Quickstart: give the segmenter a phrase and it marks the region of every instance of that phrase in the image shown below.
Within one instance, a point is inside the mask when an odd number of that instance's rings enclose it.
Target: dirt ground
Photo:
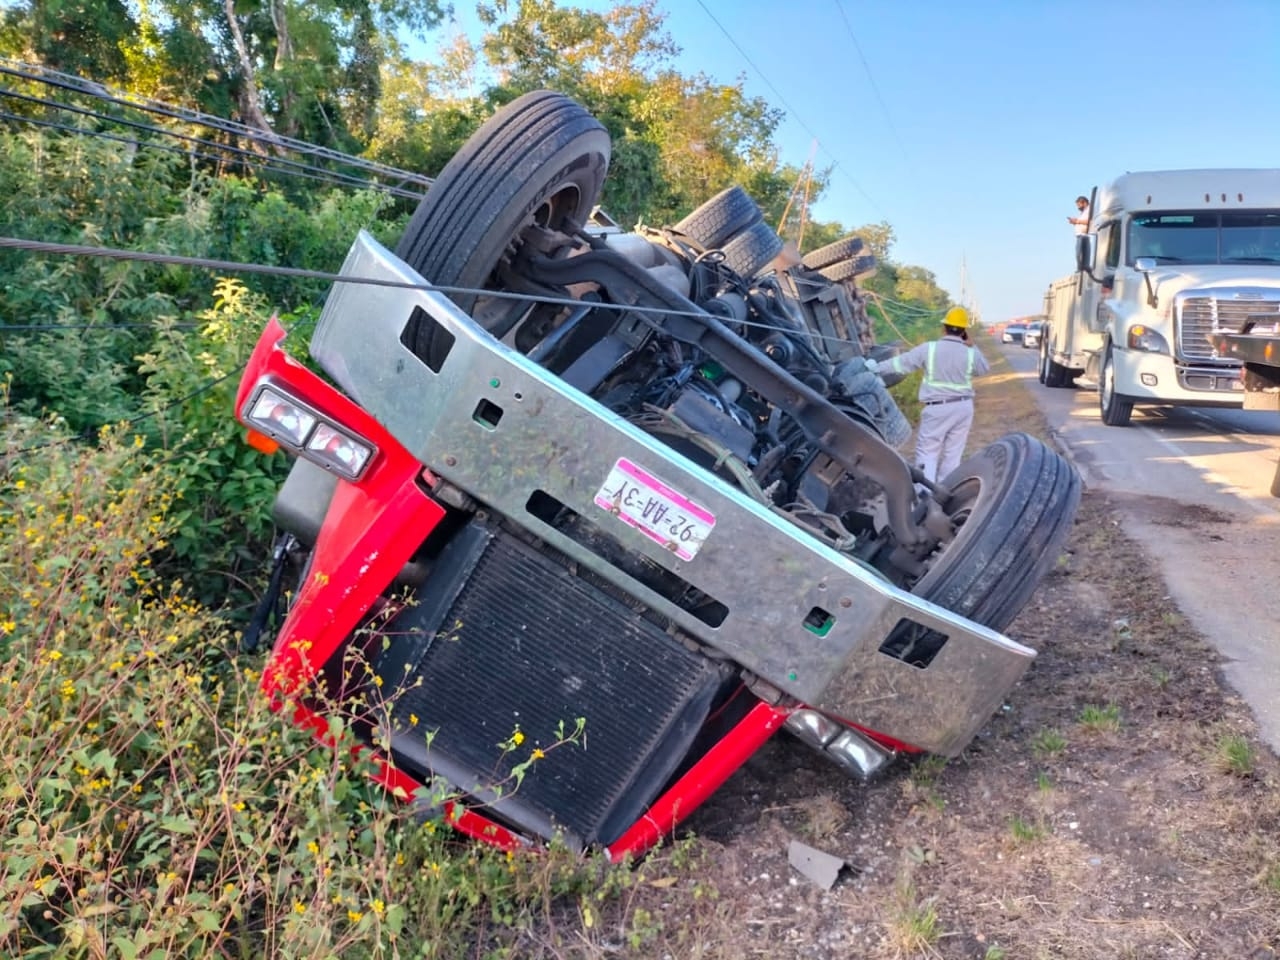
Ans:
[[[694,865],[669,870],[661,855],[646,867],[624,915],[576,936],[545,955],[698,958],[934,957],[961,960],[1276,958],[1280,952],[1280,762],[1258,742],[1249,709],[1222,683],[1217,655],[1174,606],[1148,558],[1125,534],[1113,503],[1087,490],[1066,552],[1007,633],[1040,651],[1030,671],[978,739],[958,759],[900,762],[875,784],[854,783],[822,757],[787,736],[776,737],[686,824],[698,839]],[[1002,372],[998,351],[987,349],[997,368],[981,385],[973,448],[1015,427],[1042,435],[1043,424],[1027,389]],[[849,862],[833,889],[823,890],[788,865],[788,844],[800,840]],[[1203,525],[1207,535],[1231,535],[1225,518],[1170,510],[1169,523]]]

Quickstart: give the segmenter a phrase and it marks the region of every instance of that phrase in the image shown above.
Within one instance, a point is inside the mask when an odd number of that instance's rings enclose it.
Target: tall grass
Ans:
[[[259,663],[237,658],[226,622],[189,599],[181,583],[166,583],[153,572],[149,557],[165,548],[176,503],[165,475],[130,430],[103,430],[93,447],[68,444],[54,427],[9,415],[0,449],[4,474],[0,519],[0,832],[0,956],[88,958],[259,957],[446,957],[467,955],[482,926],[496,939],[535,924],[560,896],[581,897],[607,887],[598,865],[554,851],[534,856],[504,854],[466,842],[366,784],[362,762],[345,747],[325,749],[275,717],[257,690]]]

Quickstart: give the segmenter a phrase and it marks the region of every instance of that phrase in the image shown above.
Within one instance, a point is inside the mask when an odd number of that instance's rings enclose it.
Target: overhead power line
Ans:
[[[0,236],[0,249],[12,249],[57,256],[80,256],[198,268],[227,273],[249,273],[328,281],[330,282],[481,296],[490,298],[580,308],[584,301],[575,298],[462,286],[337,274],[327,271],[186,256],[97,246],[40,241],[24,238]],[[689,310],[601,301],[592,304],[593,308],[633,314],[707,319],[713,315],[701,310]],[[746,320],[736,322],[738,326],[789,333],[797,332],[791,327]],[[844,342],[843,338],[810,334],[821,339]]]
[[[868,82],[884,117],[888,128],[903,155],[903,159],[911,166],[911,161],[893,122],[890,113],[877,85],[867,60],[857,39],[841,0],[835,0],[847,33],[866,74]]]
[[[803,128],[832,160],[834,164],[833,169],[843,175],[877,212],[884,213],[876,202],[842,164],[840,159],[831,151],[805,122],[799,114],[788,102],[780,91],[757,65],[727,29],[708,8],[702,0],[697,0],[700,7],[725,36],[746,62],[758,75],[778,99],[780,103],[793,120]]]
[[[433,183],[432,178],[303,141],[164,102],[111,90],[100,84],[34,64],[0,57],[0,76],[7,76],[88,97],[125,109],[138,111],[197,126],[256,144],[270,157],[270,161],[343,176],[354,182],[370,182],[347,174],[340,174],[297,160],[288,160],[278,155],[282,151],[344,166],[392,182],[392,187],[400,189],[419,188],[408,195],[419,196]],[[100,119],[144,129],[161,129],[127,119],[88,111]],[[234,152],[246,152],[239,148],[165,131],[171,135]],[[4,95],[24,99],[34,99],[12,90],[3,90]],[[269,157],[253,154],[265,162]],[[64,110],[70,105],[56,104]]]
[[[189,147],[176,146],[148,140],[141,140],[97,130],[88,130],[66,124],[0,111],[0,119],[18,123],[116,142],[142,149],[156,150],[216,163],[225,162],[227,153],[236,156],[237,162],[260,171],[269,171],[337,186],[372,189],[408,199],[420,199],[422,194],[298,162],[264,156],[229,144],[221,144],[188,136],[159,127],[113,117],[83,108],[0,89],[0,96],[30,102],[108,123],[118,124],[193,144]],[[209,145],[207,150],[196,150],[195,145]]]

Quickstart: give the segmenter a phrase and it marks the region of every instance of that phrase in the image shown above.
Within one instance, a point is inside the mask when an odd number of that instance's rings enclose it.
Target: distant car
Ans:
[[[1021,343],[1026,332],[1026,325],[1021,323],[1010,323],[1005,326],[1002,335],[1001,342],[1006,344],[1011,343]]]
[[[1025,348],[1033,348],[1038,347],[1041,339],[1043,328],[1043,324],[1039,323],[1032,323],[1027,325],[1022,340],[1022,346]]]

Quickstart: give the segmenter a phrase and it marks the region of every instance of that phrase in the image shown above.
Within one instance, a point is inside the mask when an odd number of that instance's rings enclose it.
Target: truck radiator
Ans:
[[[384,649],[374,663],[384,690],[395,690],[388,703],[392,751],[398,762],[421,775],[441,777],[490,815],[526,831],[549,835],[559,831],[570,845],[609,844],[640,817],[688,753],[722,683],[721,671],[546,547],[533,548],[510,534],[475,522],[456,535],[413,600],[382,631]],[[559,746],[531,765],[517,789],[511,769],[557,740],[557,729],[573,732],[577,718],[585,718],[583,743]],[[523,738],[514,749],[503,749],[518,728]]]
[[[1184,359],[1196,361],[1216,360],[1209,339],[1211,333],[1224,330],[1233,332],[1240,331],[1248,320],[1261,316],[1270,315],[1280,319],[1280,292],[1233,292],[1228,296],[1178,296],[1178,355]]]

